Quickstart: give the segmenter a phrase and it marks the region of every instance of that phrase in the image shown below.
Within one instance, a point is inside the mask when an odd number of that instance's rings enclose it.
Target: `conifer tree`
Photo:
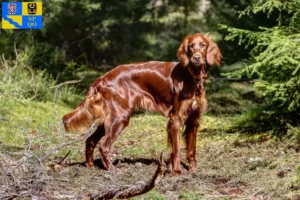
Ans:
[[[259,77],[253,86],[262,92],[266,105],[259,114],[252,119],[257,121],[267,115],[270,116],[265,119],[273,121],[268,128],[274,128],[274,123],[280,126],[280,130],[286,130],[287,124],[299,125],[300,119],[300,29],[300,0],[252,0],[250,5],[245,10],[240,12],[240,17],[246,15],[251,16],[259,14],[264,16],[271,20],[275,16],[277,24],[272,27],[257,27],[256,31],[242,29],[221,25],[221,28],[229,32],[225,39],[239,42],[239,44],[251,49],[250,65],[240,71],[230,75],[235,75],[252,77]]]

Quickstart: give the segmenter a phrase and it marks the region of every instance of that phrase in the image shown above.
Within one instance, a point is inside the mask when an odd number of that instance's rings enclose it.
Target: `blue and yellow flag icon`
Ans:
[[[2,29],[42,29],[42,2],[2,2]]]

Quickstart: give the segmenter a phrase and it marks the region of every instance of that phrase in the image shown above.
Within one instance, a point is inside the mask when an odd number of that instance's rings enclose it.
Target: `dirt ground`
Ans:
[[[292,184],[293,177],[295,176],[294,166],[299,163],[299,154],[292,148],[288,148],[283,144],[274,146],[271,141],[261,144],[255,144],[233,147],[229,144],[205,144],[197,150],[198,166],[198,170],[194,173],[189,173],[186,169],[186,165],[182,164],[183,170],[183,175],[179,176],[171,176],[169,173],[156,187],[155,192],[138,197],[135,199],[239,199],[300,199],[299,185],[297,186]],[[150,158],[138,157],[140,158],[129,158],[115,161],[117,170],[114,174],[109,173],[103,170],[101,164],[94,169],[88,169],[79,164],[70,164],[65,168],[57,172],[48,174],[53,176],[53,180],[49,189],[53,190],[53,186],[57,186],[57,194],[67,194],[74,197],[85,196],[90,193],[96,193],[122,185],[128,185],[133,184],[139,181],[146,181],[150,180],[157,166],[157,161]],[[95,162],[100,164],[99,160]]]
[[[279,141],[266,134],[256,137],[244,136],[238,133],[231,134],[223,133],[221,129],[215,128],[208,128],[212,122],[216,127],[221,124],[208,117],[203,119],[207,125],[202,126],[197,143],[197,155],[198,167],[196,172],[192,173],[187,171],[184,144],[182,148],[182,164],[183,174],[179,176],[173,176],[169,173],[152,191],[132,199],[249,199],[253,200],[270,199],[290,199],[295,200],[300,199],[300,185],[296,175],[296,167],[300,161],[299,145],[294,141]],[[71,151],[71,155],[62,162],[57,164],[64,157],[65,153],[55,155],[42,167],[35,163],[33,157],[23,154],[16,155],[12,154],[2,159],[0,166],[3,170],[0,175],[4,177],[0,182],[0,199],[86,199],[93,194],[98,194],[106,190],[126,185],[131,185],[141,181],[149,181],[157,168],[159,155],[162,151],[167,160],[169,152],[166,142],[165,125],[165,119],[155,116],[136,116],[131,120],[131,125],[118,140],[115,144],[112,155],[117,171],[113,174],[103,169],[98,151],[95,151],[95,168],[87,168],[83,166],[84,157],[83,142],[72,146],[65,151]],[[19,161],[25,157],[29,160],[25,165]],[[0,144],[5,149],[4,144]]]

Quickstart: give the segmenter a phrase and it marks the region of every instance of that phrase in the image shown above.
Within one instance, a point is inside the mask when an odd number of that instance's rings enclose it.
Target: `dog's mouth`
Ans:
[[[193,66],[198,67],[203,66],[201,65],[206,64],[201,60],[197,60],[191,59],[190,61]]]

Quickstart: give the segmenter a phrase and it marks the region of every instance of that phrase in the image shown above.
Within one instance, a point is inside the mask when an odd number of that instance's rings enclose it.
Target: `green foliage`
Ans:
[[[299,148],[300,146],[300,129],[299,125],[298,127],[291,126],[293,125],[288,124],[288,134],[292,139],[296,141],[296,143],[298,143]]]
[[[261,100],[258,93],[252,88],[250,84],[246,82],[242,83],[229,83],[225,81],[219,81],[217,82],[213,80],[208,83],[207,88],[208,114],[219,115],[233,115],[240,114],[244,112],[257,106]]]
[[[57,110],[59,116],[56,115],[56,111],[52,102],[46,102],[32,101],[3,96],[1,93],[0,98],[0,140],[1,144],[6,144],[3,146],[1,146],[1,150],[6,151],[25,149],[29,142],[31,138],[29,137],[34,137],[35,141],[35,144],[44,146],[42,148],[53,148],[60,140],[58,136],[62,134],[63,127],[60,121],[62,115],[71,111],[72,110],[68,107],[60,104],[56,104]],[[35,148],[36,151],[40,150],[39,148]]]
[[[152,200],[156,199],[154,200],[166,200],[167,198],[162,195],[159,191],[155,190],[152,190],[150,191],[145,194],[135,197],[131,198],[134,200],[142,200],[147,199]]]
[[[251,49],[250,53],[252,57],[250,65],[245,68],[234,73],[226,75],[231,76],[239,75],[240,77],[245,76],[249,78],[258,78],[254,85],[255,88],[262,92],[266,103],[262,113],[268,113],[267,120],[272,120],[275,126],[284,127],[284,130],[287,130],[286,123],[299,124],[300,102],[300,53],[299,49],[300,41],[300,15],[299,17],[300,3],[298,0],[285,1],[279,0],[271,0],[265,1],[257,0],[253,0],[250,6],[240,13],[241,16],[246,15],[251,15],[260,13],[264,13],[269,17],[276,14],[277,25],[270,28],[262,27],[258,27],[258,31],[248,30],[229,27],[221,24],[221,28],[229,32],[225,40],[238,40],[239,44]]]
[[[232,5],[237,6],[241,5],[245,6],[245,2],[233,1],[213,1],[207,0],[203,1],[195,0],[184,1],[152,0],[101,1],[83,0],[76,1],[64,0],[53,1],[45,0],[43,6],[43,27],[42,31],[16,30],[4,30],[0,32],[0,56],[4,53],[7,59],[14,59],[14,46],[20,49],[30,46],[35,49],[31,59],[31,66],[36,69],[45,70],[59,81],[63,81],[77,78],[79,72],[95,70],[107,70],[107,66],[115,66],[126,63],[152,60],[177,61],[176,52],[185,35],[197,32],[210,32],[216,41],[222,40],[222,36],[216,31],[218,22],[235,21]],[[219,15],[220,9],[224,15]],[[223,43],[223,47],[228,46]]]
[[[297,172],[297,177],[300,178],[300,165],[297,165],[295,168],[296,174]]]
[[[252,4],[245,9],[244,11],[240,12],[240,16],[247,15],[251,15],[252,13],[256,14],[262,12],[262,13],[266,13],[268,18],[269,18],[272,13],[275,12],[279,12],[279,14],[277,20],[279,24],[280,25],[287,22],[292,24],[297,23],[297,20],[299,20],[300,14],[299,10],[300,4],[299,0],[292,0],[288,1],[282,0],[266,0],[268,1],[262,0],[252,0]],[[285,15],[286,12],[289,15]]]
[[[1,58],[0,69],[0,97],[3,96],[15,99],[22,102],[28,100],[43,101],[45,102],[50,101],[54,101],[55,91],[58,86],[55,80],[45,71],[35,70],[30,66],[32,55],[34,53],[34,49],[26,48],[16,54],[16,60],[7,60],[4,56]],[[74,104],[78,103],[79,97],[76,95],[74,95],[74,88],[69,86],[63,86],[57,89],[56,101],[64,102]]]
[[[284,117],[280,116],[279,117],[277,113],[275,113],[268,111],[267,112],[265,108],[252,108],[242,114],[228,130],[230,132],[240,131],[241,132],[251,133],[253,134],[267,132],[271,130],[271,133],[281,138],[282,137],[282,133],[287,131],[288,130],[288,124],[293,122],[294,118],[292,117],[286,116]],[[293,138],[294,137],[294,133],[289,135],[289,136]]]
[[[296,165],[295,168],[295,172],[296,174],[290,184],[290,187],[293,188],[298,188],[300,185],[300,165]]]
[[[196,191],[184,191],[184,192],[180,194],[179,199],[185,199],[194,200],[201,199],[202,196],[204,196],[200,193],[202,192]]]

